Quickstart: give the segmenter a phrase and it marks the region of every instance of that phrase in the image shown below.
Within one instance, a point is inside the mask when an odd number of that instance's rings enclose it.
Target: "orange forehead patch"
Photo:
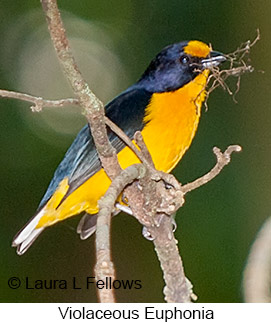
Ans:
[[[207,45],[204,43],[203,42],[194,40],[195,41],[189,41],[187,46],[184,47],[184,52],[189,55],[196,57],[199,57],[204,58],[208,56],[211,50],[208,45]]]

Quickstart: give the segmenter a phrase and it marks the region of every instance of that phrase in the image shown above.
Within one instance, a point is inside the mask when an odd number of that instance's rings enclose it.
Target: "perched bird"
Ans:
[[[220,53],[212,51],[210,47],[201,41],[186,41],[171,45],[163,49],[151,62],[139,80],[106,105],[105,110],[106,116],[116,124],[132,139],[135,131],[141,131],[156,168],[165,172],[169,172],[175,167],[189,147],[196,132],[201,112],[201,107],[206,95],[205,89],[210,69],[224,61],[225,57]],[[108,188],[111,182],[102,168],[88,124],[79,133],[56,170],[53,178],[41,202],[35,215],[18,233],[15,237],[12,245],[17,248],[17,252],[20,256],[28,249],[42,231],[47,227],[82,212],[86,213],[79,223],[77,230],[83,240],[89,237],[95,230],[98,201]],[[125,168],[139,161],[135,154],[108,128],[109,140],[117,152],[120,165]],[[116,207],[123,208],[119,203]]]

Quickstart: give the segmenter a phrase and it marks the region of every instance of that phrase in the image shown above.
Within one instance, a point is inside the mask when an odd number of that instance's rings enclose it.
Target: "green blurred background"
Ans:
[[[243,148],[242,153],[235,154],[231,163],[212,182],[188,195],[184,206],[177,214],[178,229],[176,233],[187,276],[192,282],[200,302],[242,302],[241,280],[243,270],[251,243],[264,220],[271,214],[270,132],[271,120],[270,92],[271,4],[269,0],[248,1],[185,0],[181,1],[147,0],[76,0],[59,2],[65,25],[77,60],[84,75],[97,95],[106,102],[137,80],[155,54],[168,44],[182,40],[196,39],[211,43],[215,49],[225,53],[233,52],[242,42],[256,37],[256,28],[260,29],[261,39],[251,51],[251,60],[256,72],[242,77],[241,89],[237,96],[238,104],[234,103],[231,97],[220,88],[210,96],[208,111],[203,113],[196,137],[190,149],[174,172],[182,184],[202,175],[214,165],[213,145],[224,149],[230,144],[240,144]],[[49,109],[40,113],[31,113],[28,104],[12,100],[0,99],[0,169],[1,175],[0,196],[1,200],[0,251],[1,255],[0,278],[0,301],[5,302],[96,302],[96,290],[26,290],[22,287],[17,290],[8,289],[7,279],[14,276],[24,279],[27,275],[32,282],[36,279],[70,279],[74,276],[82,283],[87,275],[92,276],[95,257],[93,237],[85,241],[81,241],[75,231],[79,216],[47,229],[24,256],[19,257],[11,246],[12,238],[34,213],[49,183],[55,169],[78,131],[86,123],[78,109],[72,107],[53,111]],[[0,17],[0,88],[27,92],[35,95],[53,99],[71,96],[71,91],[61,72],[50,42],[44,17],[38,1],[1,0]],[[113,219],[112,235],[113,257],[119,279],[138,279],[142,281],[143,289],[117,292],[118,302],[163,302],[163,279],[152,243],[144,239],[141,234],[141,227],[133,217],[122,214]],[[229,83],[234,86],[235,78]]]

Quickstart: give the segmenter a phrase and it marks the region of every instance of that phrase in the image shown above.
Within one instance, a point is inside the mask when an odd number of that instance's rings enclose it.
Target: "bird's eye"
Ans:
[[[180,61],[183,65],[187,65],[188,64],[190,60],[188,56],[186,55],[184,55],[180,57]]]

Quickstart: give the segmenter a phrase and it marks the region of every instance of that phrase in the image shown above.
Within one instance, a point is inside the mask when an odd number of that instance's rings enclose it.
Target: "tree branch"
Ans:
[[[80,102],[76,99],[71,98],[55,100],[46,100],[41,97],[38,97],[23,93],[5,90],[0,90],[0,96],[6,98],[11,98],[23,101],[29,102],[34,104],[35,105],[31,106],[31,110],[34,111],[40,112],[43,108],[48,107],[57,108],[66,106],[71,105],[78,105],[79,103]]]
[[[244,298],[245,302],[254,303],[267,303],[271,302],[271,290],[270,286],[271,278],[271,217],[267,219],[258,233],[250,251],[247,262],[244,272],[243,281]]]
[[[115,272],[111,256],[110,239],[111,215],[118,197],[126,186],[131,183],[136,179],[138,179],[144,176],[146,172],[146,167],[142,164],[135,164],[123,170],[118,176],[114,178],[109,188],[103,197],[99,200],[99,214],[97,219],[96,244],[97,261],[95,268],[95,273],[96,279],[105,281],[107,277],[111,277],[113,282],[115,278]],[[115,302],[114,296],[110,289],[105,288],[99,290],[99,297],[101,302]]]
[[[146,158],[145,153],[147,151],[141,152],[141,147],[138,148],[130,138],[114,123],[107,117],[105,115],[105,122],[108,127],[130,148],[139,159],[141,162],[145,164],[148,168],[153,168],[154,170],[154,166],[151,157],[149,160],[149,154]],[[143,139],[141,134],[139,131],[135,133],[134,137],[137,138],[141,137],[141,142],[143,142]],[[146,151],[147,149],[144,143]]]
[[[188,286],[184,271],[182,259],[181,259],[177,245],[177,241],[174,237],[172,230],[172,218],[165,215],[162,215],[159,225],[148,229],[148,230],[152,237],[156,237],[153,242],[155,246],[155,250],[159,259],[163,273],[163,276],[166,284],[164,290],[165,300],[168,302],[177,302],[184,303],[191,302],[191,292]]]
[[[205,184],[210,181],[219,174],[224,167],[230,162],[231,154],[234,152],[239,152],[243,149],[238,145],[231,145],[222,154],[220,149],[216,147],[213,148],[213,151],[217,158],[217,162],[216,164],[210,172],[192,182],[182,186],[183,193],[185,194]]]

